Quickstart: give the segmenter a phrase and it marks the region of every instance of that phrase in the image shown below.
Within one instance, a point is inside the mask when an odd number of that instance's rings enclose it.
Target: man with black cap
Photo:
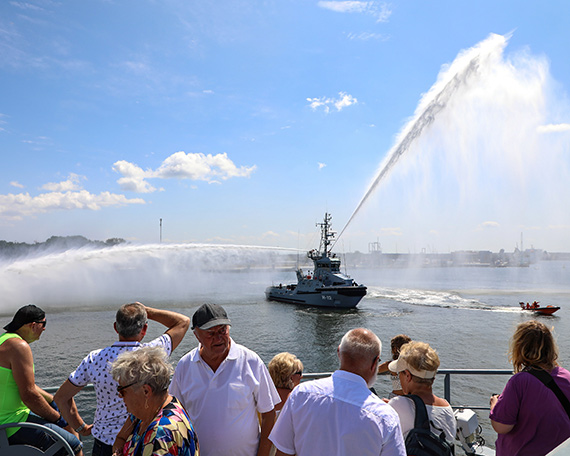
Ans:
[[[200,345],[182,357],[177,366],[171,383],[170,392],[182,403],[195,427],[200,444],[201,456],[267,456],[271,447],[268,437],[275,420],[274,406],[280,402],[280,398],[264,363],[256,353],[236,343],[231,339],[229,330],[231,323],[224,309],[217,304],[203,304],[192,316],[192,329]],[[261,430],[259,425],[258,412],[261,416]]]
[[[70,445],[76,454],[83,455],[81,443],[77,437],[63,428],[71,429],[54,406],[53,397],[35,384],[33,355],[29,344],[39,339],[46,327],[46,319],[45,312],[37,306],[30,304],[19,309],[10,323],[4,327],[7,332],[0,336],[0,383],[2,390],[0,396],[0,424],[16,422],[30,422],[45,425],[60,434]],[[25,443],[44,450],[50,447],[55,441],[50,435],[40,430],[20,427],[8,429],[9,442],[13,444],[21,444]],[[73,402],[72,407],[76,409]]]

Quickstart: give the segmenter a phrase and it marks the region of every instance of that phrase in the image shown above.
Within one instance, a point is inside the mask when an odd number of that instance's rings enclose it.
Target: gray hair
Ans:
[[[145,324],[147,324],[147,313],[145,307],[141,304],[137,302],[123,305],[116,313],[116,329],[120,336],[127,338],[133,337],[139,334],[142,330]]]
[[[161,347],[144,347],[137,350],[122,352],[112,364],[111,369],[111,374],[114,380],[121,383],[126,384],[136,383],[140,385],[148,384],[154,393],[159,393],[167,390],[174,370],[169,360],[166,351]]]
[[[372,331],[362,328],[356,328],[346,333],[343,337],[339,346],[339,352],[348,356],[353,359],[369,359],[371,360],[380,355],[381,349],[381,341]]]

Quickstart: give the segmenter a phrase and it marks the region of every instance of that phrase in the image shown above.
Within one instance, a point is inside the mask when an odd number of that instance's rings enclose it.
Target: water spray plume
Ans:
[[[104,249],[76,249],[59,252],[44,253],[36,257],[19,259],[11,262],[0,263],[0,286],[3,296],[0,312],[10,312],[28,302],[40,302],[48,307],[99,305],[149,299],[172,300],[187,300],[209,296],[211,300],[216,297],[257,295],[259,283],[264,285],[269,279],[264,276],[271,272],[285,252],[293,253],[297,250],[271,247],[205,244],[146,244],[142,245],[121,245]]]
[[[411,146],[434,121],[440,112],[444,110],[456,91],[477,73],[480,66],[493,54],[500,53],[506,45],[510,35],[505,36],[493,34],[490,37],[468,50],[461,52],[451,64],[443,69],[439,76],[437,81],[422,98],[412,119],[404,126],[395,143],[381,164],[377,173],[368,189],[337,238],[337,242],[346,229],[372,194],[376,191],[379,185],[391,171],[402,156],[409,150]]]

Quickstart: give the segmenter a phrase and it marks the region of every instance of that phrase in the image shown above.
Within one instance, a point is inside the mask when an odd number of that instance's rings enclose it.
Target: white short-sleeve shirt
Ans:
[[[110,373],[110,366],[122,352],[129,351],[148,346],[162,346],[170,356],[172,349],[171,337],[166,333],[148,343],[141,343],[133,341],[119,341],[108,347],[90,352],[83,360],[75,371],[71,373],[68,379],[74,385],[78,387],[84,387],[90,383],[94,383],[97,403],[92,431],[92,435],[105,444],[112,445],[117,434],[123,425],[128,416],[124,402],[117,392],[118,383],[113,379]]]
[[[191,351],[181,358],[176,368],[170,388],[170,393],[180,401],[187,411],[196,431],[200,445],[200,452],[209,456],[256,456],[260,435],[260,430],[257,412],[262,413],[270,412],[281,399],[272,381],[266,366],[256,353],[232,341],[228,355],[215,372],[200,358],[199,347]]]
[[[431,431],[439,436],[444,431],[447,442],[454,444],[456,433],[456,420],[451,406],[439,406],[425,405],[430,423]],[[409,431],[414,428],[415,418],[415,405],[412,399],[402,396],[398,396],[391,399],[388,404],[395,409],[399,416],[404,439],[405,439]]]
[[[332,456],[356,455],[361,456],[405,456],[406,453],[398,417],[394,410],[369,390],[364,379],[356,374],[341,370],[337,370],[328,378],[302,383],[293,390],[286,402],[269,437],[275,446],[282,452],[299,456],[325,455]]]

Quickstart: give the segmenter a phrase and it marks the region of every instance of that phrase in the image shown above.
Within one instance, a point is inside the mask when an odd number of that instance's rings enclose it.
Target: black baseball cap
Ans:
[[[4,330],[8,332],[14,332],[21,328],[24,325],[33,322],[38,322],[42,321],[45,317],[45,312],[41,309],[33,304],[29,304],[19,309],[16,313],[12,321],[8,325],[4,326]]]
[[[199,307],[197,311],[193,314],[192,321],[192,331],[196,328],[206,330],[219,325],[231,325],[231,321],[229,319],[225,310],[219,305],[210,303],[206,303]]]

